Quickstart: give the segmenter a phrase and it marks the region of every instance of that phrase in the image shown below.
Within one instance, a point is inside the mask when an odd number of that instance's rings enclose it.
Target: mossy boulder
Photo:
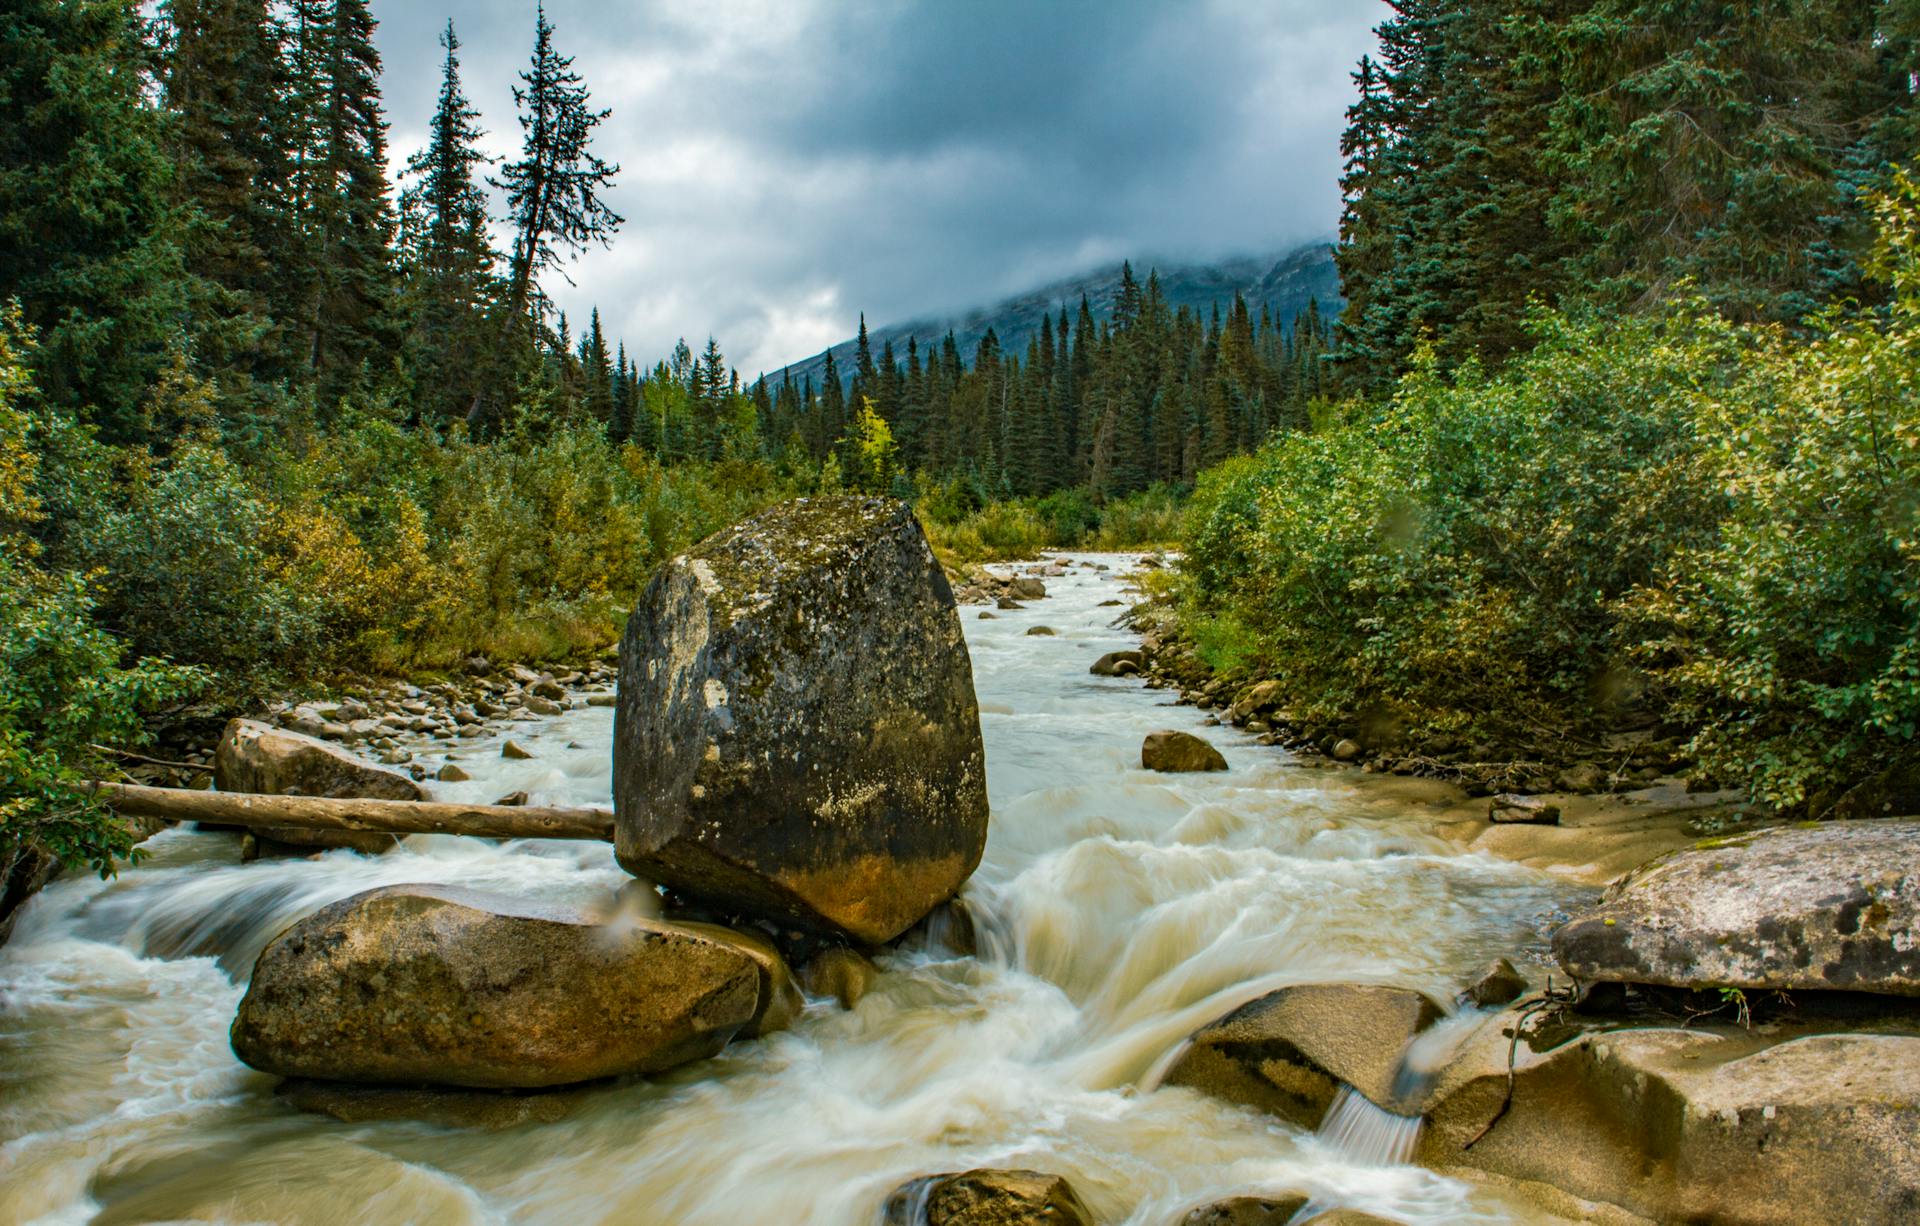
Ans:
[[[618,859],[631,871],[723,913],[743,913],[873,944],[895,937],[957,891],[979,862],[987,830],[984,754],[969,659],[949,584],[906,504],[880,498],[832,497],[784,503],[708,539],[662,567],[639,601],[622,641],[614,756]]]
[[[1920,820],[1872,820],[1775,829],[1710,841],[1662,857],[1628,875],[1609,889],[1599,906],[1562,926],[1553,935],[1553,950],[1568,973],[1581,980],[1641,983],[1700,989],[1842,990],[1920,997]]]
[[[561,1085],[616,1075],[655,1072],[714,1054],[760,1015],[761,966],[734,943],[655,921],[631,920],[609,925],[583,909],[421,884],[371,890],[325,907],[277,936],[260,955],[230,1034],[236,1055],[255,1069],[287,1077],[364,1083],[522,1089]]]

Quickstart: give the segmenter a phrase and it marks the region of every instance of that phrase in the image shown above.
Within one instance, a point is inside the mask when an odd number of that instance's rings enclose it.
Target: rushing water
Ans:
[[[993,917],[998,946],[976,960],[928,948],[890,954],[873,991],[851,1013],[818,1001],[792,1029],[657,1079],[593,1088],[561,1120],[484,1132],[409,1121],[348,1124],[295,1111],[231,1054],[226,1033],[254,955],[285,924],[326,902],[379,884],[438,881],[548,898],[604,899],[626,879],[602,845],[415,837],[379,859],[348,854],[240,865],[235,836],[172,830],[151,841],[152,858],[112,880],[63,879],[31,904],[0,960],[0,1223],[269,1222],[273,1223],[868,1224],[889,1190],[920,1174],[986,1165],[1031,1167],[1068,1175],[1103,1223],[1167,1224],[1192,1205],[1231,1194],[1291,1190],[1413,1222],[1540,1222],[1538,1213],[1487,1191],[1404,1165],[1408,1126],[1351,1105],[1318,1137],[1177,1088],[1149,1089],[1186,1033],[1262,991],[1295,981],[1379,981],[1425,989],[1446,1000],[1475,969],[1527,942],[1560,893],[1547,877],[1443,844],[1393,788],[1354,773],[1308,770],[1132,680],[1090,677],[1090,661],[1131,641],[1110,625],[1122,559],[1107,573],[1077,564],[1043,602],[987,620],[963,608],[986,734],[993,819],[985,860],[967,891]],[[497,738],[456,748],[473,781],[438,788],[443,797],[480,801],[525,788],[535,803],[608,803],[609,710],[584,708],[512,733],[536,758],[501,760]],[[1226,774],[1155,776],[1138,768],[1140,738],[1159,726],[1208,734],[1233,767]]]

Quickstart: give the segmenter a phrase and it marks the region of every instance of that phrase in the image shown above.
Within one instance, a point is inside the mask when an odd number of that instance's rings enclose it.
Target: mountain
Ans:
[[[1322,313],[1331,317],[1343,306],[1331,242],[1320,240],[1277,255],[1232,258],[1209,264],[1133,264],[1137,278],[1144,284],[1149,271],[1157,271],[1162,291],[1175,310],[1184,305],[1205,315],[1217,304],[1224,313],[1236,293],[1243,295],[1257,319],[1263,305],[1287,325],[1316,299]],[[871,347],[877,360],[884,342],[891,339],[896,358],[904,363],[908,337],[916,338],[923,354],[938,346],[948,331],[953,331],[962,357],[970,362],[979,340],[992,327],[1005,351],[1022,354],[1045,313],[1057,317],[1063,306],[1074,317],[1084,293],[1097,319],[1108,320],[1121,279],[1121,265],[1115,264],[954,316],[922,319],[869,330]],[[810,376],[818,387],[823,378],[825,351],[788,366],[796,384]],[[830,349],[843,378],[851,378],[856,341],[850,338]],[[769,372],[770,382],[779,379],[778,370]]]

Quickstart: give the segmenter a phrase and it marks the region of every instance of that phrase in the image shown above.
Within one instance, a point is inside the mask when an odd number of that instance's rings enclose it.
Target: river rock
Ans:
[[[1009,595],[1019,600],[1036,600],[1046,598],[1047,590],[1042,580],[1029,576],[1022,576],[1012,579],[1008,586]]]
[[[1428,1166],[1471,1169],[1551,1185],[1588,1200],[1607,1202],[1663,1222],[1708,1222],[1763,1226],[1888,1226],[1920,1220],[1920,1040],[1910,1033],[1811,1033],[1779,1039],[1730,1025],[1586,1030],[1540,1013],[1523,1023],[1524,1004],[1488,1020],[1449,1061],[1427,1099],[1428,1126],[1415,1157]],[[1507,1101],[1510,1053],[1513,1059],[1511,1102]]]
[[[234,1050],[249,1066],[282,1076],[383,1084],[534,1088],[665,1069],[714,1054],[755,1018],[760,992],[756,962],[734,945],[655,921],[631,919],[610,927],[582,909],[436,886],[402,885],[368,891],[322,908],[275,938],[260,955],[230,1034]]]
[[[1489,803],[1489,821],[1499,824],[1559,825],[1561,813],[1560,807],[1536,797],[1509,793],[1492,796]]]
[[[440,782],[463,782],[470,781],[471,775],[455,763],[446,763],[441,766],[435,777]]]
[[[801,984],[810,995],[834,998],[844,1009],[852,1009],[867,993],[880,972],[874,963],[859,952],[843,946],[834,946],[822,950],[807,961],[801,971]]]
[[[1662,857],[1628,874],[1607,891],[1598,907],[1560,927],[1553,935],[1553,950],[1568,973],[1581,980],[1650,983],[1676,987],[1799,990],[1835,989],[1909,996],[1920,995],[1920,821],[1876,820],[1768,830],[1716,840]]]
[[[1490,1008],[1506,1005],[1527,992],[1530,983],[1506,957],[1497,959],[1458,994],[1457,1003],[1463,1006]]]
[[[1227,771],[1228,766],[1222,754],[1213,746],[1202,738],[1178,730],[1158,730],[1147,735],[1142,744],[1141,761],[1143,768],[1161,772]]]
[[[1289,1226],[1295,1216],[1310,1200],[1305,1194],[1287,1194],[1279,1197],[1251,1196],[1234,1197],[1192,1209],[1180,1219],[1180,1226]]]
[[[1131,650],[1106,653],[1099,657],[1089,669],[1090,674],[1101,676],[1124,676],[1139,672],[1144,662],[1143,652]]]
[[[215,784],[220,791],[367,799],[426,800],[426,790],[404,774],[370,763],[318,738],[245,719],[230,720],[215,750]],[[344,848],[377,855],[397,845],[396,836],[377,832],[315,830],[295,827],[263,827],[255,831],[261,843],[299,852]]]
[[[1051,627],[1043,625],[1037,625],[1029,628],[1026,632],[1027,636],[1042,637],[1049,637],[1056,636],[1057,632]]]
[[[1165,1077],[1165,1084],[1187,1086],[1225,1101],[1262,1110],[1309,1129],[1317,1127],[1343,1082],[1388,1111],[1410,1113],[1406,1087],[1395,1084],[1402,1057],[1409,1041],[1443,1015],[1440,1006],[1416,991],[1375,985],[1317,984],[1282,988],[1255,999],[1195,1032]]]
[[[614,753],[618,859],[631,871],[703,903],[879,944],[899,934],[959,889],[980,860],[987,827],[984,757],[970,663],[948,583],[907,505],[881,498],[834,497],[789,501],[710,538],[662,567],[643,594],[623,636]]]
[[[1093,1226],[1093,1217],[1066,1178],[1036,1171],[977,1169],[961,1173],[922,1177],[898,1188],[890,1196],[882,1215],[883,1226]]]
[[[758,971],[758,998],[753,1016],[737,1037],[754,1038],[786,1029],[803,1012],[806,1002],[788,964],[772,941],[761,935],[715,924],[682,921],[675,924],[678,929],[695,933],[734,947],[754,962]]]

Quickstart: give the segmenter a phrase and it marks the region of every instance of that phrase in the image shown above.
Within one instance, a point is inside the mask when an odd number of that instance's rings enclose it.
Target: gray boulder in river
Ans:
[[[641,598],[623,636],[614,750],[617,858],[629,870],[709,905],[877,943],[898,935],[956,892],[980,861],[987,829],[984,755],[968,654],[950,588],[908,506],[887,498],[833,497],[792,500],[717,534],[662,567]]]
[[[230,1033],[235,1052],[247,1065],[282,1076],[365,1083],[536,1089],[623,1074],[655,1072],[714,1054],[739,1032],[765,1019],[763,968],[735,943],[641,918],[606,924],[582,909],[427,885],[400,885],[369,891],[326,906],[280,935],[261,953]]]
[[[428,793],[406,775],[367,762],[323,740],[244,718],[230,720],[215,751],[215,783],[220,791],[344,798],[424,800]],[[345,847],[373,855],[391,848],[397,841],[394,835],[376,832],[314,830],[295,827],[267,827],[257,831],[259,837],[300,852]]]
[[[1560,927],[1553,935],[1553,949],[1566,971],[1580,980],[1633,982],[1692,988],[1861,991],[1906,996],[1920,995],[1920,820],[1873,820],[1776,829],[1721,839],[1663,857],[1627,875],[1609,889],[1597,908]]]

